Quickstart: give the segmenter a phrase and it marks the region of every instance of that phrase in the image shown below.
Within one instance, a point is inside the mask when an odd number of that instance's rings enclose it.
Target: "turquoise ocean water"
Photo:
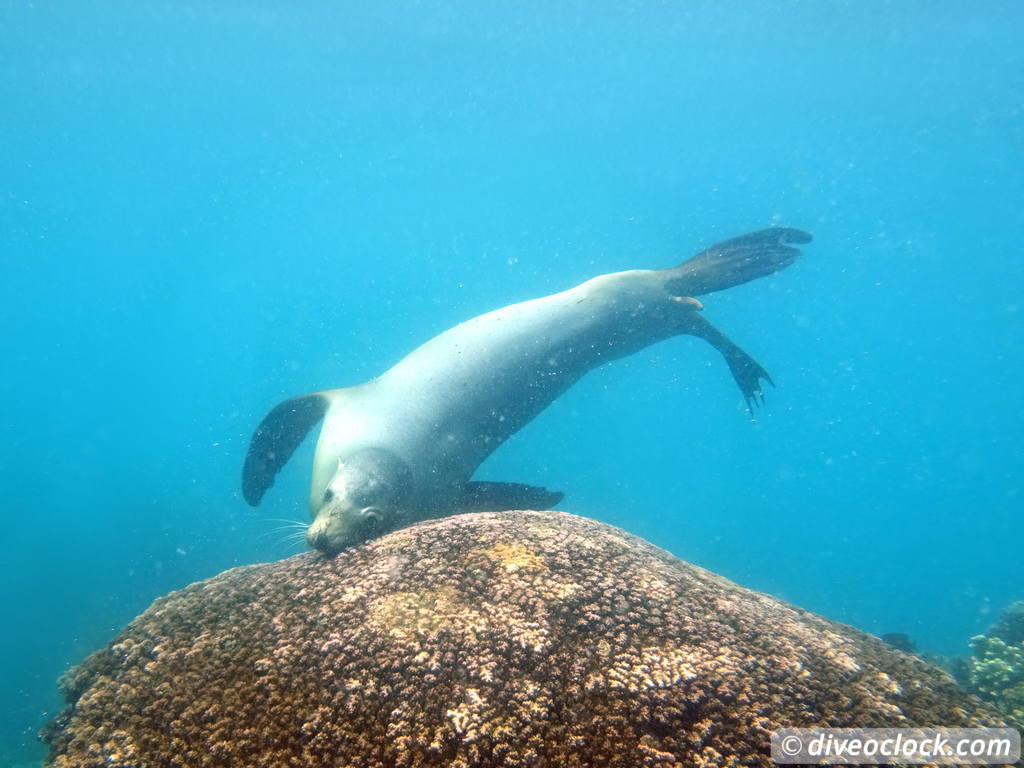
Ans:
[[[303,519],[310,447],[307,443],[257,511],[241,501],[237,477],[250,433],[267,410],[286,395],[359,383],[379,373],[420,342],[475,313],[563,289],[601,272],[672,265],[715,240],[773,224],[803,227],[816,235],[801,261],[781,274],[707,298],[705,313],[767,368],[778,385],[752,423],[718,354],[692,338],[673,339],[591,374],[489,460],[480,476],[563,489],[563,508],[615,524],[734,580],[871,632],[908,631],[925,650],[955,654],[1010,601],[1024,597],[1021,527],[1022,403],[1024,67],[1019,42],[1024,10],[1015,2],[378,2],[63,2],[4,0],[0,5],[0,488],[3,497],[0,764],[38,760],[35,730],[60,706],[54,681],[63,669],[103,643],[158,595],[229,567],[291,555],[271,518]]]

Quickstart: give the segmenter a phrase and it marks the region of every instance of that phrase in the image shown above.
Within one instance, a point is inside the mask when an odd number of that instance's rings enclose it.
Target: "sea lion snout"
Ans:
[[[320,504],[306,533],[308,545],[328,555],[336,554],[343,549],[384,533],[395,527],[411,488],[411,475],[406,465],[389,452],[379,449],[365,449],[339,462],[337,469],[324,491]]]
[[[323,524],[323,517],[318,517],[315,521],[308,526],[306,533],[306,540],[309,547],[317,550],[327,555],[337,554],[330,542],[330,538],[327,529],[327,525]]]
[[[389,529],[385,524],[385,513],[378,507],[351,508],[333,498],[331,503],[325,504],[307,529],[306,540],[309,546],[329,556],[333,556],[345,548],[358,544]]]

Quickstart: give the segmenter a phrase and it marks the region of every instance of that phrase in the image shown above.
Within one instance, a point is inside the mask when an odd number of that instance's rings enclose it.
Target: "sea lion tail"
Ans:
[[[730,239],[716,244],[669,271],[667,286],[675,294],[681,296],[697,296],[722,290],[774,273],[792,264],[801,252],[790,244],[806,244],[813,239],[809,233],[793,228],[769,228]]]

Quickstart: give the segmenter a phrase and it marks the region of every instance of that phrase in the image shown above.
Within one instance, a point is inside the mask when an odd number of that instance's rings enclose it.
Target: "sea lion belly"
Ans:
[[[680,332],[680,328],[700,304],[680,302],[668,293],[652,271],[636,270],[597,277],[568,291],[502,308],[466,321],[425,343],[372,383],[380,399],[390,404],[388,420],[392,428],[400,425],[404,441],[415,440],[418,449],[434,455],[431,464],[442,474],[448,474],[446,457],[456,455],[461,475],[474,470],[493,450],[532,419],[589,370]]]

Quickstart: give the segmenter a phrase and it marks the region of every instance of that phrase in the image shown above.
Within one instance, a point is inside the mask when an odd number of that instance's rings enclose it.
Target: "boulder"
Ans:
[[[329,559],[309,552],[274,563],[237,568],[159,599],[112,642],[62,679],[69,706],[45,732],[56,768],[258,766],[269,768],[440,766],[770,766],[769,733],[781,726],[972,726],[1005,724],[992,709],[956,686],[948,674],[871,636],[732,583],[608,525],[563,513],[525,511],[458,515],[400,530]]]

